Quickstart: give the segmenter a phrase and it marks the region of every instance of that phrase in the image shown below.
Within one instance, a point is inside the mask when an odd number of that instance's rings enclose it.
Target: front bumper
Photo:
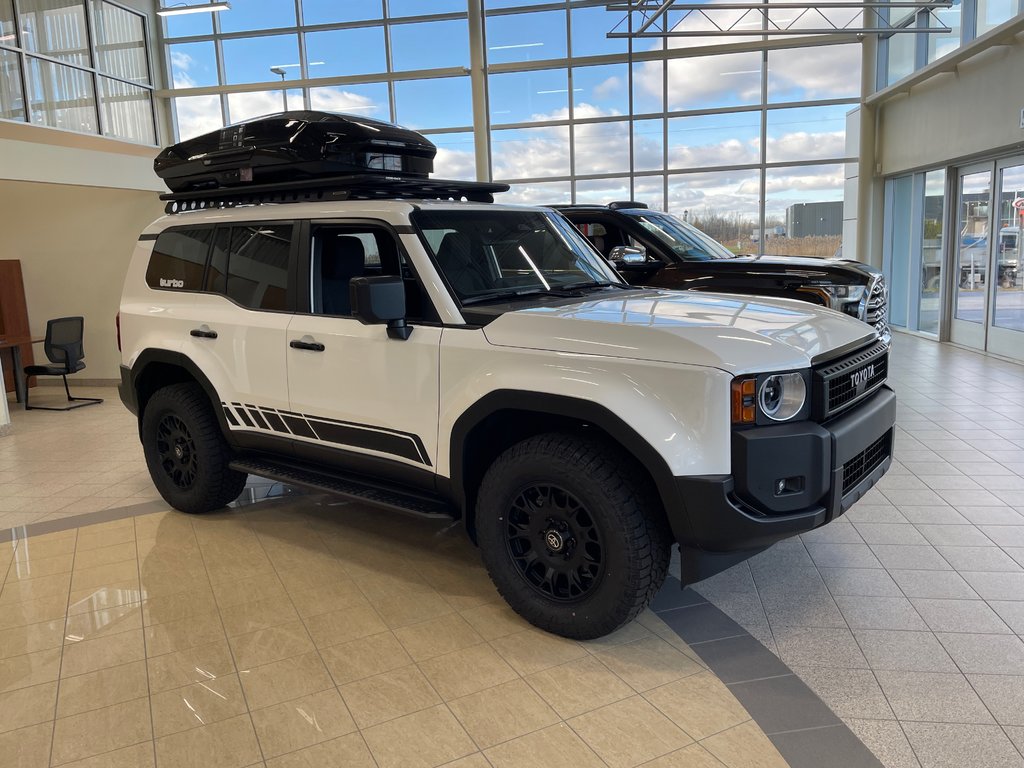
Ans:
[[[682,508],[673,516],[672,525],[683,551],[683,583],[695,582],[742,560],[784,538],[817,528],[843,514],[877,482],[891,465],[896,408],[895,394],[886,386],[851,411],[824,424],[809,422],[758,428],[735,433],[733,447],[733,475],[676,477],[676,491]],[[778,481],[787,480],[787,489],[778,494]]]

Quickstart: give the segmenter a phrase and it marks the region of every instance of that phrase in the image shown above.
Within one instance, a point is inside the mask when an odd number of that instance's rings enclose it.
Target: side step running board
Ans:
[[[457,512],[451,504],[440,498],[423,495],[404,489],[388,488],[372,485],[350,476],[334,475],[263,460],[246,458],[233,460],[230,465],[233,469],[291,485],[302,486],[338,495],[347,498],[421,517],[449,519],[457,517]]]

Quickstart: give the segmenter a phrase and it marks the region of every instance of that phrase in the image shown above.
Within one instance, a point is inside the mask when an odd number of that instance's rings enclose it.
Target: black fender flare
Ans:
[[[469,434],[488,417],[501,411],[521,411],[568,418],[593,425],[606,433],[644,466],[652,477],[676,541],[689,539],[690,524],[677,490],[678,486],[666,461],[646,440],[618,415],[601,404],[568,396],[521,390],[502,389],[493,391],[475,402],[454,423],[450,437],[449,450],[451,493],[467,519],[470,513],[466,491],[465,446]]]

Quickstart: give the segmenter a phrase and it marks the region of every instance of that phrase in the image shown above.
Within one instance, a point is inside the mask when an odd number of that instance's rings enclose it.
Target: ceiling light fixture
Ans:
[[[190,5],[180,4],[164,7],[157,10],[157,15],[166,17],[169,16],[195,13],[229,11],[232,5],[226,0]]]

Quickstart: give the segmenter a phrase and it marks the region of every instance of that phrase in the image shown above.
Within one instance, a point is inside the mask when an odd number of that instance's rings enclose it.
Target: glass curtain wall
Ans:
[[[0,119],[23,121],[77,132],[99,134],[146,144],[156,144],[152,83],[147,52],[146,17],[107,0],[0,0]]]
[[[937,336],[940,332],[940,323],[943,292],[944,225],[946,213],[946,170],[939,169],[886,179],[885,188],[885,227],[883,261],[889,292],[889,319],[892,326]]]
[[[860,45],[853,43],[701,55],[701,46],[742,43],[752,38],[609,39],[605,35],[623,19],[600,0],[481,0],[486,71],[486,130],[474,132],[467,0],[398,0],[334,3],[323,0],[266,3],[238,0],[228,12],[167,17],[166,52],[178,137],[187,138],[247,117],[300,107],[351,112],[398,122],[426,133],[439,148],[434,171],[439,176],[476,179],[475,141],[488,142],[491,178],[513,185],[505,201],[534,203],[603,202],[632,198],[685,217],[738,250],[832,255],[841,240],[841,214],[827,232],[787,239],[786,215],[807,202],[841,207],[845,161],[845,115],[859,99]],[[677,26],[691,22],[674,16]]]

